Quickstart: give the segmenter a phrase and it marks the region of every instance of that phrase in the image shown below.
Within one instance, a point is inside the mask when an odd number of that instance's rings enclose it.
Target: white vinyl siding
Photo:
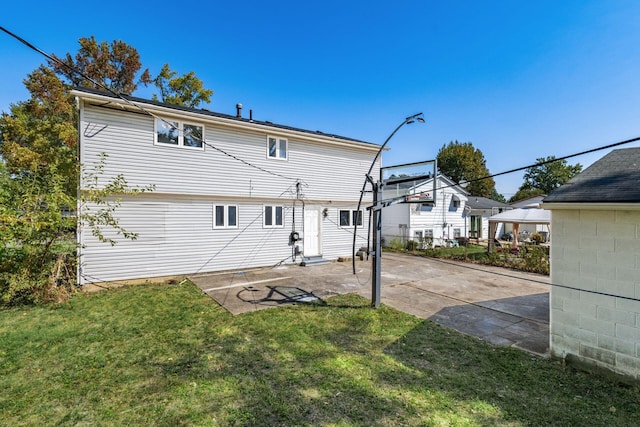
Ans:
[[[336,144],[321,137],[286,135],[286,161],[274,161],[264,154],[268,134],[258,126],[253,130],[225,126],[203,115],[202,126],[207,149],[179,149],[171,142],[157,143],[155,118],[108,107],[91,106],[82,101],[80,115],[80,157],[84,168],[90,168],[99,161],[101,152],[108,155],[100,184],[122,174],[131,187],[156,186],[153,192],[124,197],[116,215],[124,229],[139,234],[136,241],[127,240],[107,229],[106,234],[119,242],[114,247],[100,242],[85,229],[79,232],[81,283],[159,277],[272,265],[292,255],[289,239],[295,213],[297,231],[302,231],[303,207],[315,203],[319,210],[329,205],[327,216],[321,215],[322,245],[321,252],[327,260],[351,254],[352,231],[335,225],[338,207],[353,211],[359,196],[363,178],[376,154],[375,148],[342,142]],[[366,230],[358,226],[358,248],[366,243]],[[296,183],[302,183],[305,205],[296,199]],[[271,219],[265,223],[265,206],[271,206]],[[190,120],[183,121],[177,111],[174,123],[191,124]],[[379,160],[372,171],[374,175],[379,173]],[[371,195],[367,194],[363,203],[370,203]],[[369,214],[365,211],[364,224]],[[176,137],[169,133],[168,140]],[[216,212],[225,217],[218,219]]]
[[[434,245],[443,245],[457,237],[465,237],[468,232],[467,218],[464,212],[463,205],[466,200],[466,196],[444,182],[439,177],[437,187],[442,189],[436,192],[436,204],[432,206],[428,204],[397,204],[383,209],[382,222],[383,220],[382,232],[385,244],[389,244],[393,239],[398,239],[403,242],[414,237],[416,231],[425,231],[425,238],[427,234],[426,229],[431,235]],[[425,184],[425,188],[432,188],[432,182]]]
[[[330,201],[334,203],[358,200],[361,184],[376,151],[287,138],[287,162],[275,162],[265,156],[265,144],[266,136],[265,132],[230,129],[203,123],[206,142],[230,155],[207,146],[205,151],[197,149],[167,149],[170,145],[154,144],[154,119],[149,116],[111,109],[89,106],[82,111],[81,131],[82,135],[81,163],[89,167],[99,160],[100,153],[104,152],[108,154],[104,172],[104,178],[114,177],[121,173],[131,186],[144,186],[154,184],[156,193],[212,196],[267,198],[281,198],[284,192],[290,191],[296,180],[303,182],[305,199]],[[372,172],[373,176],[379,173],[379,162]],[[370,194],[365,194],[365,202],[372,199]],[[354,183],[351,185],[337,185],[338,179],[340,183]]]
[[[283,227],[264,229],[262,225],[263,205],[254,201],[237,202],[239,215],[238,227],[231,229],[215,229],[211,228],[212,216],[212,202],[205,198],[168,197],[150,193],[138,196],[124,197],[118,213],[121,225],[129,231],[139,233],[135,241],[128,240],[107,231],[107,235],[119,242],[114,246],[100,242],[87,230],[82,230],[80,243],[84,246],[81,261],[81,283],[124,280],[256,267],[270,265],[291,255],[291,248],[288,244],[293,215],[293,205],[283,206]],[[328,217],[321,216],[323,233],[323,257],[330,260],[343,256],[350,256],[353,234],[328,220],[338,214],[332,208]],[[357,248],[366,244],[366,229],[358,228]],[[297,203],[296,214],[297,222],[302,216],[302,207]]]

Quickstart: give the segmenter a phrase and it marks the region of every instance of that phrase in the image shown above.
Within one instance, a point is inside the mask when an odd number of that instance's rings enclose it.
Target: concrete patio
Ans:
[[[381,300],[383,304],[477,337],[495,345],[515,347],[542,356],[548,356],[549,338],[549,277],[492,267],[384,252],[382,263],[382,279]],[[370,262],[356,261],[356,275],[352,275],[351,262],[336,262],[310,267],[291,265],[253,270],[196,275],[189,277],[196,285],[231,313],[236,314],[289,304],[312,303],[337,294],[355,293],[371,299]]]

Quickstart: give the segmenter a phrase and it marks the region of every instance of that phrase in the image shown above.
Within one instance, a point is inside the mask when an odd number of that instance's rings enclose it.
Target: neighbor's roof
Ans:
[[[543,200],[544,204],[553,203],[640,203],[640,147],[614,150],[587,168],[582,172],[552,193]]]
[[[509,207],[509,205],[489,198],[472,196],[468,196],[467,205],[472,209],[491,209],[495,207]]]
[[[314,131],[283,125],[273,123],[269,121],[263,121],[221,113],[214,112],[204,109],[199,109],[175,105],[147,99],[126,95],[117,96],[113,93],[84,87],[75,87],[73,91],[77,93],[85,93],[91,95],[97,95],[103,97],[112,98],[116,100],[123,98],[135,105],[143,104],[161,107],[186,112],[200,114],[206,116],[214,117],[246,124],[250,124],[284,130],[308,134],[326,138],[332,138],[362,144],[366,144],[376,148],[380,145],[356,139],[323,132],[318,130]]]
[[[543,224],[550,224],[551,220],[551,211],[535,208],[518,208],[499,213],[488,218],[489,222],[516,223]]]

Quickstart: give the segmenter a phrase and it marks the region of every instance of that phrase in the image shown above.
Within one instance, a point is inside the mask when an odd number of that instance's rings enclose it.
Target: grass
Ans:
[[[266,310],[233,317],[188,282],[175,285],[149,285],[77,296],[58,306],[17,308],[0,311],[0,425],[29,425],[278,425],[383,426],[414,425],[455,426],[498,425],[619,426],[640,425],[640,390],[573,370],[555,362],[511,349],[499,348],[386,307],[373,311],[366,300],[352,295],[333,297],[324,306],[298,306]]]

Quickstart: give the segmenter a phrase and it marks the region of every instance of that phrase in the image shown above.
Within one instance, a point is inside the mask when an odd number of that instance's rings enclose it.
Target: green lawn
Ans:
[[[372,311],[367,300],[351,295],[332,298],[323,306],[301,306],[273,309],[233,317],[188,282],[182,284],[139,286],[74,297],[70,302],[56,306],[0,310],[0,425],[237,425],[248,426],[293,425],[382,426],[413,425],[496,425],[625,426],[640,425],[640,390],[574,371],[555,362],[510,349],[498,348],[386,307]]]

